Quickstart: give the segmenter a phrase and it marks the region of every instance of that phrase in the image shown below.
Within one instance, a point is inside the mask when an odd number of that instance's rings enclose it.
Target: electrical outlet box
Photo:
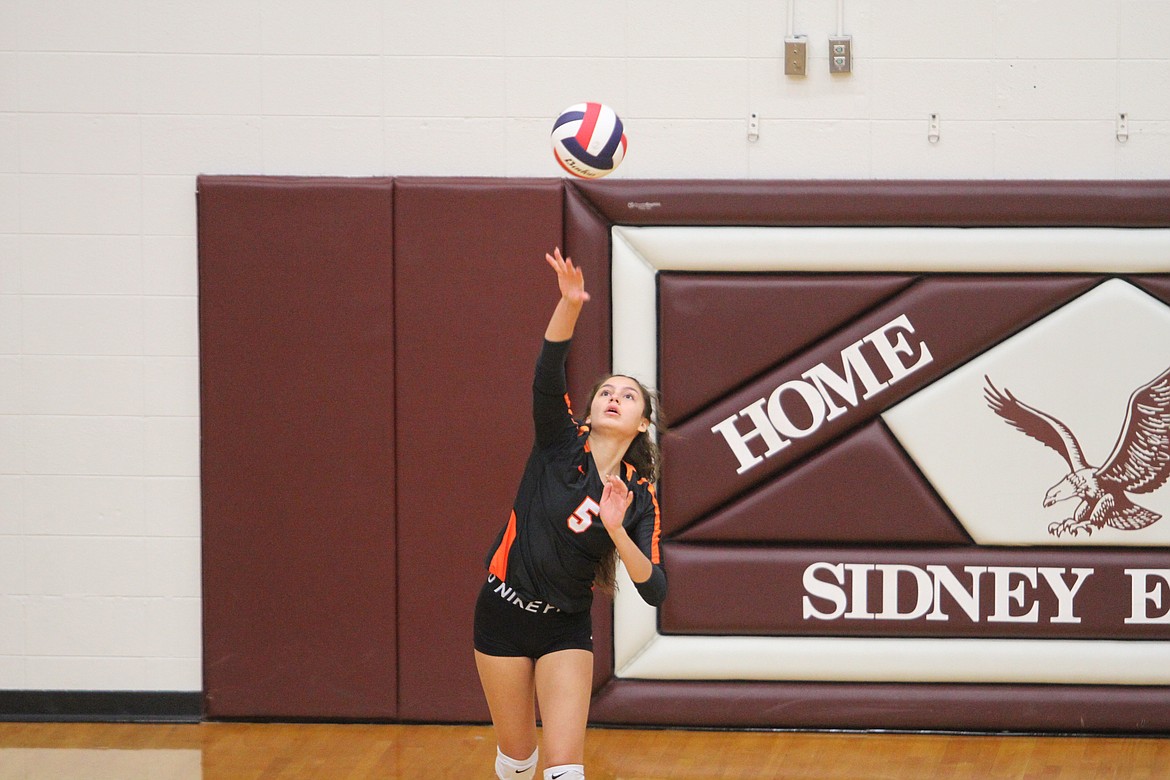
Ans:
[[[851,36],[834,36],[829,38],[829,66],[830,73],[850,73],[852,68]]]
[[[806,76],[807,62],[807,36],[800,35],[785,38],[785,50],[784,71],[786,75],[797,76]]]

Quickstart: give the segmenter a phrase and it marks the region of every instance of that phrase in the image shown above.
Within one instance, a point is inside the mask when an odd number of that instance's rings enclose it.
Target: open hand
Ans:
[[[557,272],[558,284],[562,298],[572,303],[583,303],[591,299],[585,288],[582,270],[573,264],[572,258],[564,258],[557,247],[552,254],[546,254],[546,259],[550,266]]]
[[[603,479],[604,484],[599,509],[600,518],[606,530],[612,532],[621,528],[625,514],[633,499],[633,495],[624,482],[617,475],[608,475]]]

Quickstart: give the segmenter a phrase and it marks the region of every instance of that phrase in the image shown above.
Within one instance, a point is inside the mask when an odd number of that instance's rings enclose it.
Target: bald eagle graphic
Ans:
[[[985,398],[990,408],[1016,429],[1054,450],[1064,458],[1071,472],[1047,491],[1043,503],[1046,508],[1074,496],[1080,500],[1071,517],[1049,524],[1049,533],[1058,537],[1067,532],[1074,536],[1107,526],[1122,530],[1142,529],[1159,520],[1161,515],[1131,502],[1125,493],[1142,494],[1151,493],[1165,484],[1170,476],[1170,372],[1170,367],[1152,381],[1134,391],[1130,398],[1125,422],[1111,454],[1102,466],[1094,467],[1087,463],[1075,436],[1063,422],[1017,399],[1006,387],[1000,392],[986,375]]]

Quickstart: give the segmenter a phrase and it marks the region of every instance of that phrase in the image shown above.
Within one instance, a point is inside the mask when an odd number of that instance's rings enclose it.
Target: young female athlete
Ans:
[[[503,780],[529,780],[534,777],[538,758],[535,704],[539,701],[546,780],[584,780],[584,746],[592,683],[593,662],[590,608],[594,583],[612,584],[614,557],[620,558],[643,600],[654,606],[663,603],[667,581],[658,560],[659,514],[654,488],[659,462],[657,447],[648,432],[655,417],[653,395],[635,379],[620,375],[604,378],[593,391],[585,423],[575,422],[567,405],[565,361],[581,307],[589,299],[581,269],[557,250],[545,257],[556,273],[561,296],[547,326],[533,384],[535,442],[528,459],[510,517],[488,556],[489,575],[476,604],[474,627],[476,663],[498,741],[496,773]]]

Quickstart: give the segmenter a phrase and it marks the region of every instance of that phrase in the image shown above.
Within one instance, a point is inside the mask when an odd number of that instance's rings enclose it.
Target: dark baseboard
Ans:
[[[172,692],[48,691],[0,690],[0,721],[59,722],[130,722],[153,723],[196,723],[202,721],[203,695],[201,691],[185,692]]]

